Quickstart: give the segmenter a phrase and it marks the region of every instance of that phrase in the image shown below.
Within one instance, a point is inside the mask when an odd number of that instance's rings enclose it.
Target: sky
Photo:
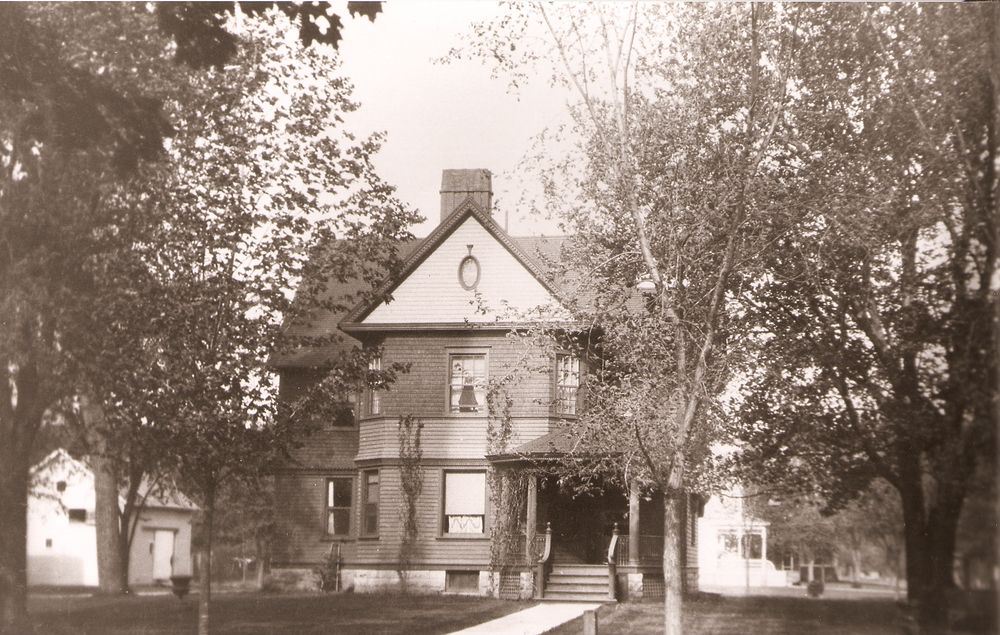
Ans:
[[[555,221],[533,217],[524,205],[516,205],[523,194],[538,192],[538,187],[518,173],[517,166],[529,148],[534,135],[565,120],[568,94],[541,81],[522,89],[516,97],[508,93],[505,79],[490,79],[491,69],[477,60],[442,64],[434,62],[469,37],[472,22],[486,19],[502,10],[493,2],[450,1],[386,2],[374,23],[362,18],[347,19],[340,48],[344,73],[355,85],[355,98],[362,106],[347,123],[357,133],[385,131],[388,137],[374,162],[381,176],[397,187],[400,198],[421,212],[428,220],[412,230],[420,237],[430,232],[440,219],[439,192],[443,168],[488,168],[493,174],[494,199],[501,211],[496,220],[508,223],[508,231],[514,235],[559,234]]]

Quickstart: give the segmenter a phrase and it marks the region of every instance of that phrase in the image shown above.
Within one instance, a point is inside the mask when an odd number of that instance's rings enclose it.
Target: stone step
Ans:
[[[600,565],[563,565],[554,565],[550,575],[562,575],[607,576],[609,567]]]
[[[602,594],[560,593],[549,593],[547,590],[542,600],[545,601],[575,602],[614,602],[614,600],[609,599],[606,593]]]
[[[550,583],[546,587],[546,593],[550,590],[555,593],[607,593],[607,583],[602,585],[592,584],[564,583]]]
[[[607,585],[608,581],[608,577],[606,573],[600,576],[566,575],[550,575],[548,584],[580,584]]]

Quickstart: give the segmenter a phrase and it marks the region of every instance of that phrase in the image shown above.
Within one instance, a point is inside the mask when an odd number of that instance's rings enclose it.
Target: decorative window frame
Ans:
[[[485,467],[475,467],[455,466],[453,467],[443,467],[440,472],[438,537],[447,540],[490,540],[491,517],[488,471]],[[484,504],[483,531],[479,533],[448,533],[447,528],[447,517],[445,513],[446,493],[446,481],[448,473],[484,474]]]
[[[359,507],[360,519],[358,536],[366,538],[378,538],[381,515],[382,483],[381,474],[379,469],[366,469],[361,471],[361,501]],[[375,525],[373,529],[369,527],[368,507],[370,504],[369,477],[374,474],[378,479],[378,498],[375,502]]]
[[[368,384],[366,391],[365,408],[367,416],[378,416],[382,415],[382,407],[380,391]],[[382,371],[382,357],[380,355],[371,359],[368,366],[369,371]]]
[[[457,275],[460,286],[467,291],[472,291],[476,289],[482,277],[482,267],[480,262],[477,257],[472,255],[470,249],[470,253],[463,257],[460,261],[457,270]],[[462,275],[462,270],[467,262],[471,262],[475,264],[476,272],[476,276],[475,280],[471,285],[467,285]]]
[[[491,360],[489,347],[445,347],[444,407],[444,415],[450,417],[486,417],[489,413],[489,405],[488,400],[483,405],[482,411],[476,412],[451,412],[451,386],[452,356],[459,355],[483,355],[485,360],[485,381],[488,385],[490,377],[490,366]]]
[[[583,358],[577,355],[567,352],[557,352],[552,359],[553,366],[551,390],[552,400],[552,413],[558,417],[575,418],[579,415],[583,405],[582,401],[585,366]],[[573,412],[567,412],[560,409],[563,401],[560,397],[560,359],[571,358],[576,360],[576,376],[577,382],[573,405]]]
[[[353,474],[332,474],[325,477],[324,481],[325,485],[323,493],[324,497],[323,501],[322,528],[324,538],[328,540],[342,540],[352,536],[354,527],[354,512],[355,490],[356,481]],[[330,502],[330,488],[334,481],[347,481],[350,495],[350,504],[347,508],[348,512],[348,527],[346,533],[331,533],[329,530],[329,514],[336,509],[345,509],[342,507],[337,507]]]

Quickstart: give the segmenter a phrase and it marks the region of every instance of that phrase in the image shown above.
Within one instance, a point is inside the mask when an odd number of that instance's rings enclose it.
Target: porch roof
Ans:
[[[554,458],[558,458],[575,452],[581,439],[572,433],[568,428],[561,428],[534,439],[514,448],[498,454],[487,455],[486,459],[494,463],[505,463]]]

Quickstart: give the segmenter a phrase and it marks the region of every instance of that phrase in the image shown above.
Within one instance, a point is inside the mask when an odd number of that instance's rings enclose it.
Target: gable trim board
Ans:
[[[392,293],[399,289],[428,258],[469,219],[473,218],[495,240],[539,283],[544,291],[554,300],[558,301],[559,293],[548,281],[542,269],[470,196],[444,222],[440,224],[404,262],[399,274],[392,279],[385,282],[376,289],[374,300],[360,303],[345,315],[339,325],[342,330],[348,333],[365,331],[386,330],[381,324],[365,323],[366,319],[380,307],[388,306]],[[447,325],[464,324],[463,320],[458,322],[439,323],[390,322],[387,326],[394,330],[404,328],[443,328]],[[476,322],[475,326],[481,328],[479,324],[499,329],[508,329],[515,325],[510,322]]]

